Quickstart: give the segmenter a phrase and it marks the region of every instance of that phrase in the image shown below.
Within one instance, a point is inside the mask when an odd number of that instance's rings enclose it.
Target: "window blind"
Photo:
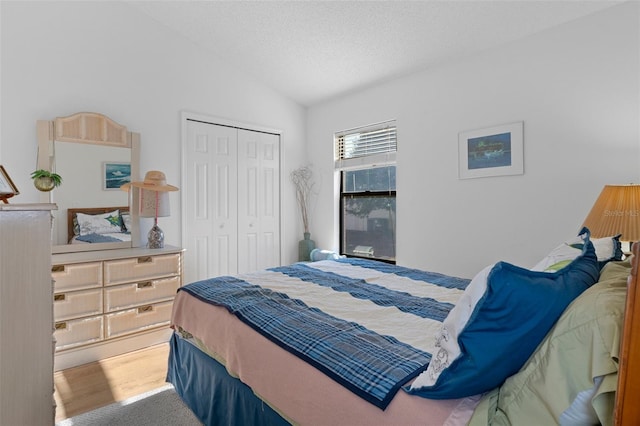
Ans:
[[[372,166],[395,163],[395,154],[397,150],[397,136],[395,120],[368,126],[362,127],[345,131],[339,132],[334,135],[335,143],[335,167],[338,169],[343,169],[355,167],[360,167],[365,165]]]

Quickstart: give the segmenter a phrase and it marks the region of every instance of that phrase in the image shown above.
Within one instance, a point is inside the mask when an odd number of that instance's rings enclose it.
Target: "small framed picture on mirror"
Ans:
[[[4,203],[8,203],[7,199],[19,194],[19,191],[2,165],[0,165],[0,198]]]
[[[131,163],[127,162],[103,162],[103,190],[120,190],[121,186],[131,181]]]

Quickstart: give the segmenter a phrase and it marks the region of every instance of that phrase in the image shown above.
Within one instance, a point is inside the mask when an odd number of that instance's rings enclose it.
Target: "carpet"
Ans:
[[[172,385],[167,385],[160,388],[86,413],[58,422],[55,426],[157,426],[161,425],[174,426],[194,426],[203,425],[195,416],[176,393]]]

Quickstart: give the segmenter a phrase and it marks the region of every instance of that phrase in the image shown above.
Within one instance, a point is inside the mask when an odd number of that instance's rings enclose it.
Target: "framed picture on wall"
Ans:
[[[103,190],[119,190],[122,185],[131,181],[131,163],[125,162],[103,162]]]
[[[7,199],[19,194],[19,192],[17,188],[11,179],[9,175],[5,169],[1,164],[0,167],[0,200],[7,204]]]
[[[494,176],[517,175],[523,174],[523,122],[516,122],[487,128],[463,132],[459,134],[458,142],[459,162],[459,178],[463,179]]]

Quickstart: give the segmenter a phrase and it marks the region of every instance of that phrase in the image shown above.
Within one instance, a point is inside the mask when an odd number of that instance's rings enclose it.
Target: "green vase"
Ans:
[[[298,253],[299,255],[298,257],[299,261],[310,261],[310,254],[313,249],[315,249],[315,242],[310,239],[310,233],[306,232],[304,234],[304,239],[299,241]]]

